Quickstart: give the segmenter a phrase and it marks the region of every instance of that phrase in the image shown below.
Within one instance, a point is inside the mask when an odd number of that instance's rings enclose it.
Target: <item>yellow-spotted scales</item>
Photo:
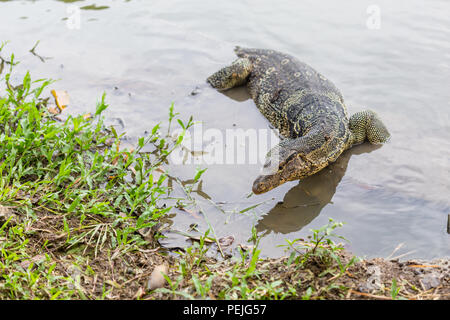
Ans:
[[[315,173],[326,167],[330,162],[334,162],[344,150],[368,140],[372,144],[384,143],[389,139],[390,134],[375,112],[367,110],[356,113],[349,118],[342,94],[332,82],[306,64],[287,54],[272,50],[260,49],[251,49],[236,47],[235,52],[239,58],[230,65],[211,75],[207,80],[215,89],[226,90],[246,83],[250,94],[260,111],[280,133],[285,138],[268,153],[262,174],[253,183],[253,193],[258,194],[266,192],[288,181],[302,179]]]

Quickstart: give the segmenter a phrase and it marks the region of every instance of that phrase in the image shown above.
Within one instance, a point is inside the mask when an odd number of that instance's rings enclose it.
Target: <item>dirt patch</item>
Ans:
[[[252,299],[325,299],[330,300],[353,299],[380,299],[384,300],[399,299],[430,300],[439,299],[450,300],[450,259],[446,258],[429,261],[417,260],[399,261],[379,258],[356,261],[347,268],[341,268],[354,257],[346,250],[336,251],[342,265],[330,258],[325,264],[323,259],[313,255],[301,263],[288,257],[269,259],[254,258],[254,252],[248,251],[246,257],[233,257],[218,261],[205,255],[206,247],[202,249],[197,246],[175,255],[160,247],[153,238],[149,240],[150,245],[111,249],[108,245],[98,249],[95,242],[89,243],[85,240],[74,246],[68,246],[64,225],[73,225],[71,230],[75,230],[76,220],[66,219],[62,216],[37,213],[39,218],[28,224],[25,231],[28,235],[24,253],[5,271],[22,270],[47,272],[45,268],[55,267],[51,273],[54,287],[66,293],[68,299]],[[148,284],[154,270],[164,264],[170,283],[160,278],[158,285]],[[29,287],[34,297],[43,299],[52,298],[52,292],[48,290],[48,283],[43,282],[39,289]],[[2,207],[4,219],[14,217],[14,209]],[[1,297],[8,299],[6,290]]]
[[[248,291],[253,293],[252,297],[267,299],[281,299],[284,294],[286,299],[327,299],[331,300],[350,299],[378,299],[385,300],[402,299],[421,300],[450,299],[450,259],[440,259],[431,261],[411,260],[401,262],[397,260],[387,260],[379,258],[358,261],[342,274],[336,273],[337,265],[325,266],[313,258],[301,267],[295,264],[288,264],[288,257],[276,259],[265,259],[258,261],[255,267],[257,271],[255,276],[244,279],[248,287]],[[234,283],[231,274],[236,271],[237,263],[230,260],[219,262],[210,259],[203,266],[193,269],[191,275],[197,275],[204,284],[210,276],[214,276],[208,295],[204,297],[209,299],[240,298],[239,289],[233,290]],[[200,298],[191,281],[186,276],[178,289],[193,297]],[[166,292],[143,295],[143,299],[184,299],[184,296]],[[353,256],[348,252],[340,252],[339,256],[343,262],[347,263]],[[171,268],[168,276],[173,280],[180,276],[179,269]],[[281,281],[276,290],[271,290],[269,285]]]
[[[450,259],[439,259],[431,261],[415,260],[410,260],[402,262],[395,260],[387,260],[379,258],[368,260],[364,260],[358,263],[352,268],[353,274],[352,280],[348,285],[350,289],[347,298],[351,297],[359,299],[380,299],[397,297],[401,297],[409,299],[450,299]],[[397,289],[393,288],[394,285]]]

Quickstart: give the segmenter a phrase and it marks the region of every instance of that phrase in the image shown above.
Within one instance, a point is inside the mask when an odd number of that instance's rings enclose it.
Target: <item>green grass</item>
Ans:
[[[48,101],[40,96],[53,81],[44,79],[32,80],[28,71],[19,85],[10,83],[16,63],[13,55],[8,59],[1,58],[4,74],[1,79],[4,83],[5,91],[0,93],[0,208],[8,213],[6,221],[0,221],[0,298],[87,298],[85,294],[79,290],[71,277],[55,275],[56,266],[50,254],[56,251],[63,251],[94,259],[104,252],[115,252],[116,255],[154,244],[143,238],[139,232],[153,228],[170,209],[159,200],[168,193],[162,182],[168,177],[159,173],[157,179],[153,177],[153,173],[182,141],[185,132],[192,124],[192,118],[186,123],[177,121],[184,131],[174,142],[161,133],[160,124],[154,126],[148,136],[140,138],[134,151],[119,148],[121,138],[112,127],[107,129],[103,123],[103,112],[108,107],[105,95],[99,100],[93,117],[69,116],[62,122],[46,109]],[[141,148],[150,144],[154,146],[155,152],[143,153]],[[172,105],[169,116],[171,121],[175,116]],[[89,268],[89,263],[83,261],[83,268]]]

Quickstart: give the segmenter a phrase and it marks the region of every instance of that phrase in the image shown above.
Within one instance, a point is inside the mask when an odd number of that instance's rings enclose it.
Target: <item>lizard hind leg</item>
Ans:
[[[390,133],[379,117],[374,111],[368,110],[363,110],[365,111],[358,112],[352,115],[349,120],[349,128],[352,134],[352,138],[349,145],[354,145],[362,143],[367,140],[373,144],[381,144],[389,141],[390,137]]]
[[[211,84],[211,86],[217,89],[224,90],[239,86],[246,83],[247,79],[250,74],[252,67],[250,60],[246,58],[239,58],[233,62],[230,66],[225,67],[214,73],[214,74],[207,78],[207,82]]]

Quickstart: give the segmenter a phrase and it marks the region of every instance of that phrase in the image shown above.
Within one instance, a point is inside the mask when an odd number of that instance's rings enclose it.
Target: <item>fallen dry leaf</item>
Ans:
[[[198,213],[191,210],[187,209],[183,207],[178,207],[180,208],[176,208],[191,215],[195,218],[198,219],[200,219],[200,217]]]
[[[60,111],[61,111],[69,105],[70,101],[69,95],[68,95],[67,91],[61,90],[51,90],[51,92],[55,99],[55,102]]]

